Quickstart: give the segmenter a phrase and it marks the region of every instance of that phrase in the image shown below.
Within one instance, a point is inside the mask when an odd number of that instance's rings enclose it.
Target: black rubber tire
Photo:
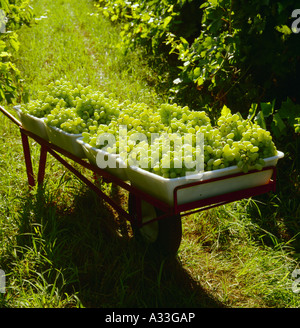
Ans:
[[[142,241],[148,244],[162,255],[169,257],[176,256],[178,250],[181,242],[182,234],[182,228],[181,219],[180,215],[173,215],[168,217],[158,220],[145,226],[141,228],[137,227],[134,219],[131,223],[132,228],[134,235],[137,240]],[[130,193],[128,201],[128,210],[130,215],[135,219],[136,217],[135,198],[134,194]],[[153,212],[152,214],[152,218],[165,214],[161,210],[143,201],[142,202],[142,207],[152,207]],[[148,229],[151,225],[156,232],[156,235],[152,240],[146,239],[142,229]]]

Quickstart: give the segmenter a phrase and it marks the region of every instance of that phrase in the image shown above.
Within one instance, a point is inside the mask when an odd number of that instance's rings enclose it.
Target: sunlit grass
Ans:
[[[117,27],[112,27],[109,21],[98,14],[90,1],[85,2],[55,1],[46,4],[42,1],[34,1],[34,7],[38,19],[36,27],[25,28],[20,38],[22,45],[19,55],[18,65],[26,82],[28,92],[32,95],[50,82],[62,77],[74,83],[78,82],[84,85],[91,85],[94,89],[98,89],[112,93],[122,100],[129,99],[133,101],[146,101],[152,103],[160,100],[152,88],[148,88],[147,81],[152,73],[147,67],[141,52],[130,53],[125,56],[120,45],[120,38]]]

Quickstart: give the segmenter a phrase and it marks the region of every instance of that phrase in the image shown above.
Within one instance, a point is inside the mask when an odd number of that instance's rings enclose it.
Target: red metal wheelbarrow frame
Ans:
[[[141,227],[146,224],[172,216],[179,215],[182,217],[228,203],[255,196],[271,191],[275,192],[276,186],[276,166],[262,168],[265,170],[272,170],[272,176],[267,184],[241,190],[220,195],[203,199],[180,205],[178,203],[178,191],[184,189],[200,185],[244,175],[250,174],[257,171],[255,170],[244,173],[238,173],[208,180],[202,181],[198,181],[176,187],[173,192],[175,205],[171,206],[131,185],[106,171],[90,163],[47,141],[33,133],[24,129],[19,121],[11,114],[0,105],[0,110],[14,123],[20,128],[24,156],[28,181],[30,188],[34,187],[36,183],[32,163],[28,137],[30,137],[40,144],[41,148],[40,153],[39,166],[37,178],[37,182],[40,186],[44,180],[47,157],[47,153],[49,153],[69,170],[121,215],[130,222],[134,222],[137,227]],[[106,182],[110,182],[122,188],[135,195],[135,201],[136,217],[134,218],[118,204],[114,200],[108,196],[99,188],[97,183],[91,181],[64,159],[62,155],[93,172],[95,177],[102,177]],[[142,222],[142,201],[146,201],[157,208],[161,210],[164,214],[150,220],[145,223]]]

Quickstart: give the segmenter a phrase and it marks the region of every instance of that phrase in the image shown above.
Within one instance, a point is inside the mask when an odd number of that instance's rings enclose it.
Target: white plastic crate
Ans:
[[[82,137],[82,134],[71,134],[66,132],[59,128],[52,126],[50,126],[46,125],[46,128],[50,142],[69,152],[74,155],[80,158],[86,158],[85,153],[81,145],[75,141],[79,138]]]
[[[175,187],[198,181],[203,181],[242,172],[237,166],[232,166],[227,168],[206,172],[193,176],[176,178],[172,179],[167,179],[137,167],[128,167],[127,172],[128,179],[130,180],[132,185],[145,192],[163,201],[172,206],[174,205],[174,198],[173,193]],[[268,183],[272,174],[272,169],[269,170],[259,171],[249,174],[212,182],[203,185],[199,185],[179,190],[177,194],[177,201],[179,205],[223,194],[257,186],[263,185]],[[265,167],[276,166],[278,160],[284,156],[283,152],[278,151],[277,155],[263,160],[265,160]]]
[[[123,168],[125,164],[119,157],[118,155],[108,153],[97,148],[93,147],[87,143],[83,142],[83,138],[79,138],[78,140],[77,138],[77,143],[81,145],[84,151],[86,156],[91,164],[97,166],[101,168],[97,163],[97,154],[99,157],[100,153],[104,158],[105,160],[109,160],[111,168],[105,168],[106,171],[115,176],[123,180],[128,180],[127,173],[127,168]],[[98,156],[98,160],[99,162],[99,158]]]
[[[21,110],[20,106],[14,106],[14,108],[24,129],[31,132],[44,139],[48,141],[49,140],[45,122],[45,118],[38,118],[29,114],[25,113]]]

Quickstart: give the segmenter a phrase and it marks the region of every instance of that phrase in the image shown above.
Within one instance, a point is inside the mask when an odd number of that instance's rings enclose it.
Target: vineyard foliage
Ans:
[[[13,59],[13,55],[19,48],[19,44],[17,32],[23,24],[29,25],[33,18],[32,9],[29,4],[29,0],[0,0],[0,102],[5,101],[9,103],[19,94],[18,89],[21,89],[21,82],[22,80],[18,69],[14,63]]]
[[[192,90],[198,93],[196,101],[203,107],[220,108],[225,104],[234,110],[248,114],[249,108],[258,115],[254,118],[260,122],[265,118],[263,109],[266,104],[273,105],[272,118],[274,130],[278,133],[284,132],[287,126],[299,132],[299,111],[300,95],[297,78],[300,72],[300,35],[291,29],[295,19],[292,15],[297,6],[296,0],[254,0],[250,1],[218,0],[205,1],[201,0],[98,0],[98,8],[114,22],[121,22],[123,43],[126,48],[133,48],[138,44],[143,45],[149,54],[157,55],[163,53],[168,57],[176,55],[177,61],[178,75],[173,81],[172,89],[178,97]],[[286,118],[287,106],[294,113],[291,118]]]

